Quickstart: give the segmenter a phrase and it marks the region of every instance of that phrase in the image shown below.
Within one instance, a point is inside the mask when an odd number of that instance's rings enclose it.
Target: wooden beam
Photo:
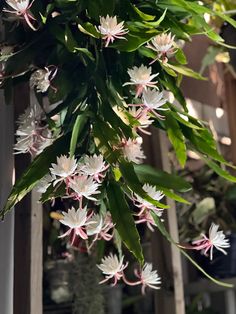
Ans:
[[[155,314],[184,314],[185,312],[184,294],[183,285],[181,258],[179,250],[168,242],[158,231],[152,234],[152,248],[153,262],[162,278],[162,289],[155,292]],[[168,145],[166,140],[160,132],[156,129],[152,129],[152,137],[145,137],[144,144],[145,151],[148,158],[147,162],[151,164],[155,167],[170,172],[170,168],[168,158]],[[167,203],[170,207],[163,216],[165,220],[165,224],[171,235],[178,242],[178,231],[175,207],[175,203],[168,199]]]
[[[20,203],[15,206],[15,237],[14,278],[14,314],[42,314],[42,207],[37,203],[38,197],[35,191],[30,194],[28,194]],[[18,117],[30,105],[30,94],[28,86],[24,84],[19,84],[15,87],[14,94],[15,121]],[[29,155],[16,155],[15,160],[15,167],[16,179],[20,177],[23,172],[29,164],[31,159]]]
[[[230,160],[234,163],[232,164],[236,165],[236,125],[235,121],[236,113],[236,79],[231,75],[232,74],[228,72],[226,73],[225,74],[225,104],[228,116],[229,130],[229,136],[231,139],[231,153]]]
[[[1,254],[0,263],[0,310],[1,314],[13,314],[13,271],[14,225],[14,214],[12,212],[6,216],[4,222],[0,222],[0,250]],[[12,105],[7,105],[4,103],[3,90],[0,93],[0,138],[1,142],[0,151],[0,174],[1,172],[0,181],[0,209],[2,209],[5,203],[12,186],[13,169],[14,165],[12,152],[12,148],[14,139],[13,120],[13,110]]]

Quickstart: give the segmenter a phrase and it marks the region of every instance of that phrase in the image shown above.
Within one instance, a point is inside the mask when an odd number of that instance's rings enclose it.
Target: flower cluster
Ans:
[[[145,294],[146,286],[155,289],[160,289],[159,284],[160,286],[161,280],[158,275],[156,270],[152,270],[152,264],[148,263],[145,263],[142,269],[133,271],[138,279],[139,280],[135,282],[131,282],[125,277],[124,271],[128,265],[128,261],[124,264],[123,260],[125,259],[122,255],[120,259],[115,255],[111,254],[103,258],[100,265],[96,265],[102,272],[105,276],[105,279],[100,282],[100,284],[104,283],[113,278],[114,280],[112,286],[115,286],[121,278],[127,285],[133,286],[138,285],[142,285],[142,293]]]
[[[34,105],[27,108],[24,114],[20,115],[17,122],[18,126],[16,133],[17,138],[16,139],[16,143],[14,147],[16,154],[23,153],[29,153],[34,156],[40,153],[48,146],[52,144],[53,140],[52,132],[50,130],[44,120],[44,113],[38,105]]]
[[[102,155],[98,155],[94,154],[93,156],[89,156],[85,155],[78,164],[77,160],[73,157],[68,157],[64,155],[57,157],[57,163],[53,163],[51,169],[50,167],[50,172],[53,179],[53,186],[55,186],[59,183],[64,182],[66,186],[66,197],[71,197],[71,198],[80,202],[80,208],[82,208],[83,197],[89,200],[96,201],[95,195],[100,193],[99,188],[102,181],[105,177],[105,172],[108,168],[103,159]]]
[[[87,249],[90,250],[95,242],[102,239],[106,241],[110,241],[113,236],[113,231],[114,225],[112,222],[109,212],[107,212],[105,216],[98,214],[94,214],[94,211],[89,211],[86,207],[77,209],[77,210],[73,207],[67,211],[69,212],[62,212],[63,218],[59,220],[61,223],[69,228],[65,233],[60,236],[60,238],[67,237],[65,236],[70,236],[70,244],[74,246],[76,238],[84,240],[88,240],[89,237],[91,242]]]

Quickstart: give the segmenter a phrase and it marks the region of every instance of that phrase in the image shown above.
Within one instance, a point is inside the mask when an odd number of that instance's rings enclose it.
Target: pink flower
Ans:
[[[213,258],[213,249],[214,247],[218,250],[222,252],[223,254],[227,255],[227,252],[223,249],[226,248],[230,248],[229,239],[226,239],[224,234],[223,231],[218,231],[219,225],[212,223],[209,230],[209,238],[204,234],[202,234],[203,239],[198,240],[191,242],[194,246],[190,248],[197,250],[202,250],[204,251],[204,255],[207,255],[207,253],[210,249],[210,260],[214,259]]]
[[[153,60],[150,64],[154,63],[157,59],[162,58],[163,63],[164,62],[167,62],[169,57],[175,53],[173,46],[174,46],[174,40],[175,36],[171,36],[173,35],[171,33],[167,34],[168,33],[162,33],[162,34],[155,36],[152,40],[151,38],[151,43],[149,43],[147,44],[147,48],[149,48],[157,52],[157,58]]]
[[[69,228],[70,229],[58,238],[62,238],[66,236],[72,235],[71,246],[74,242],[77,235],[78,236],[85,240],[88,238],[85,227],[89,224],[90,224],[89,219],[91,217],[92,213],[89,216],[86,208],[78,209],[77,211],[73,206],[72,208],[67,211],[69,212],[62,212],[62,213],[64,217],[59,221],[63,224],[69,227]]]
[[[155,120],[151,120],[151,118],[146,111],[145,112],[142,108],[136,109],[136,107],[134,106],[130,108],[129,109],[129,114],[133,116],[133,118],[135,118],[139,124],[140,125],[134,128],[137,129],[141,132],[148,135],[151,135],[151,133],[146,130],[145,129],[149,127],[154,121]]]
[[[97,190],[99,189],[97,188],[101,185],[94,181],[92,177],[82,176],[83,175],[78,175],[69,181],[68,186],[75,192],[70,195],[76,199],[81,201],[83,197],[84,197],[90,200],[96,201],[96,197],[95,199],[92,195],[98,194],[101,192]]]
[[[97,240],[101,240],[102,239],[106,241],[110,241],[113,237],[114,232],[110,233],[109,233],[111,229],[115,226],[112,221],[111,218],[110,213],[107,213],[104,219],[100,214],[97,214],[93,215],[89,220],[89,222],[92,222],[86,228],[88,236],[94,236],[93,240],[89,248],[90,249]]]
[[[120,260],[118,259],[117,255],[113,255],[112,253],[108,256],[103,258],[100,265],[97,265],[98,268],[102,271],[104,275],[106,275],[104,280],[100,281],[100,284],[107,282],[110,279],[114,278],[114,282],[111,286],[115,286],[119,280],[123,277],[123,270],[128,266],[128,262],[125,264],[123,264],[123,262],[124,256],[122,256]]]
[[[146,224],[150,231],[154,232],[154,230],[153,226],[156,227],[156,224],[153,218],[150,210],[145,210],[145,211],[140,214],[140,213],[134,215],[137,216],[138,216],[138,220],[135,221],[136,224],[145,223],[146,223]],[[159,214],[157,213],[159,212],[155,213],[159,215],[157,216],[161,216],[162,212],[161,210]]]
[[[145,294],[145,290],[147,286],[148,287],[154,289],[159,289],[161,288],[157,285],[160,285],[161,281],[161,279],[158,275],[156,270],[152,270],[152,264],[150,263],[145,263],[142,269],[140,270],[135,269],[134,273],[139,280],[135,282],[130,282],[123,274],[123,280],[127,285],[131,286],[142,285],[142,294]]]
[[[152,210],[159,215],[162,213],[162,209],[157,208],[157,207],[148,201],[136,194],[134,194],[133,199],[134,205],[139,208],[140,208],[140,213],[139,211],[138,215],[142,215],[145,210]],[[148,184],[144,184],[143,187],[143,189],[147,194],[149,196],[154,200],[159,201],[164,197],[164,194],[160,191],[155,188],[157,187]]]
[[[153,82],[152,80],[156,77],[157,77],[159,73],[155,74],[150,74],[153,72],[152,71],[151,67],[147,67],[143,65],[142,65],[139,67],[134,66],[132,69],[128,69],[128,73],[130,77],[130,82],[126,82],[123,86],[130,85],[136,85],[136,96],[134,97],[139,97],[142,93],[144,89],[145,91],[147,87],[152,87],[157,88],[157,86],[154,86],[159,82],[155,81]]]
[[[158,286],[161,282],[161,278],[158,275],[156,270],[152,270],[152,264],[150,263],[145,263],[141,271],[135,270],[135,275],[140,279],[140,283],[142,286],[142,294],[145,294],[145,291],[146,287],[149,287],[153,289],[160,289],[160,287]]]
[[[9,10],[5,9],[3,11],[5,12],[14,14],[18,16],[23,16],[23,17],[28,25],[32,30],[36,31],[36,28],[32,25],[32,21],[36,19],[28,12],[32,5],[34,1],[34,0],[30,3],[30,0],[5,0],[6,2],[13,10]]]
[[[111,41],[112,44],[113,42],[116,39],[114,38],[120,39],[124,39],[126,38],[121,35],[124,35],[128,33],[128,29],[124,29],[124,21],[117,23],[117,16],[111,17],[108,15],[105,17],[100,17],[100,26],[98,26],[98,28],[102,36],[102,39],[107,41],[106,42],[105,47],[107,47]]]
[[[109,167],[109,165],[106,165],[103,159],[103,156],[94,154],[93,156],[88,156],[86,155],[83,160],[83,161],[78,164],[78,172],[84,175],[91,176],[98,182],[100,183],[105,177],[106,174],[104,173]]]
[[[141,144],[138,140],[139,139],[133,139],[129,138],[128,140],[124,139],[122,141],[122,145],[121,143],[122,149],[122,151],[124,156],[127,160],[135,163],[138,164],[142,163],[142,160],[146,158],[144,154],[142,149]]]

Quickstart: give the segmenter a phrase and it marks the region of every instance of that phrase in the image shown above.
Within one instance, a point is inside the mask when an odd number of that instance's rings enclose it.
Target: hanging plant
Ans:
[[[28,82],[39,103],[30,105],[24,114],[19,117],[15,153],[30,153],[33,158],[31,164],[14,186],[4,208],[0,213],[1,218],[36,186],[42,194],[41,201],[46,202],[59,197],[70,204],[69,210],[59,213],[58,218],[66,231],[60,237],[66,237],[72,246],[78,246],[84,241],[89,252],[98,240],[111,241],[115,232],[140,263],[140,269],[134,270],[137,280],[132,282],[124,275],[128,264],[121,252],[103,257],[98,267],[106,277],[100,283],[111,281],[115,284],[122,280],[129,285],[141,285],[143,294],[147,287],[156,289],[160,288],[161,279],[149,263],[145,264],[139,235],[136,225],[144,222],[152,232],[156,227],[171,242],[176,245],[165,228],[161,218],[163,211],[170,210],[163,202],[164,195],[184,204],[186,200],[179,194],[189,190],[191,186],[181,177],[155,169],[145,163],[145,156],[142,146],[142,133],[151,135],[151,125],[166,132],[181,166],[185,166],[187,156],[186,151],[190,147],[217,173],[229,181],[236,182],[236,178],[223,169],[220,165],[233,166],[218,153],[214,139],[206,124],[190,116],[179,85],[183,75],[203,80],[202,76],[186,66],[187,61],[182,48],[184,41],[190,41],[193,35],[203,33],[219,45],[224,45],[224,41],[204,19],[205,13],[222,18],[235,28],[236,22],[228,16],[212,10],[210,5],[202,5],[199,1],[176,0],[150,1],[112,0],[70,0],[35,1],[25,0],[6,0],[3,4],[2,16],[5,30],[5,41],[1,45],[1,86],[5,91],[7,101],[13,87],[20,82]],[[221,248],[228,248],[229,244],[222,231],[218,231],[218,226],[212,225],[209,236],[182,248],[210,251],[212,259],[213,247],[227,253]],[[170,91],[183,108],[177,108],[168,98]],[[226,285],[210,277],[180,248],[183,253],[207,276],[219,284]],[[135,209],[130,208],[132,202]]]

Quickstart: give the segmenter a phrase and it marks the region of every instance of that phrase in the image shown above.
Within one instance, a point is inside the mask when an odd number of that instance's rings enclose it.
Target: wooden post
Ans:
[[[15,255],[14,262],[15,266],[14,271],[14,314],[42,314],[42,216],[41,207],[37,204],[35,191],[32,195],[28,194],[15,208]],[[20,84],[15,87],[14,94],[15,121],[21,113],[22,114],[29,105],[30,101],[30,95],[28,86],[24,84]],[[24,155],[16,155],[15,162],[16,179],[18,179],[30,162],[30,156]]]
[[[179,250],[174,246],[168,243],[159,232],[155,232],[152,236],[152,248],[153,262],[159,273],[162,277],[162,289],[155,293],[155,314],[184,314],[185,312],[184,292],[183,285],[181,258]],[[170,168],[168,158],[168,147],[166,139],[162,133],[156,129],[152,129],[152,136],[145,139],[144,144],[145,150],[148,157],[148,163],[152,164],[155,167],[170,172]],[[168,198],[167,203],[170,207],[164,216],[166,226],[174,240],[178,242],[178,231],[175,207],[175,203]]]
[[[0,222],[0,250],[1,254],[0,263],[0,310],[1,314],[13,314],[13,271],[14,225],[14,214],[12,212],[6,216],[4,222]],[[0,136],[1,140],[0,153],[0,207],[2,209],[12,186],[13,169],[14,165],[13,160],[12,149],[14,137],[13,122],[13,110],[12,105],[5,105],[3,94],[1,91],[0,96]]]
[[[236,165],[236,125],[235,121],[236,115],[236,80],[229,72],[225,74],[225,105],[228,115],[229,130],[230,134],[229,135],[231,139],[231,158],[230,158],[234,165]]]

